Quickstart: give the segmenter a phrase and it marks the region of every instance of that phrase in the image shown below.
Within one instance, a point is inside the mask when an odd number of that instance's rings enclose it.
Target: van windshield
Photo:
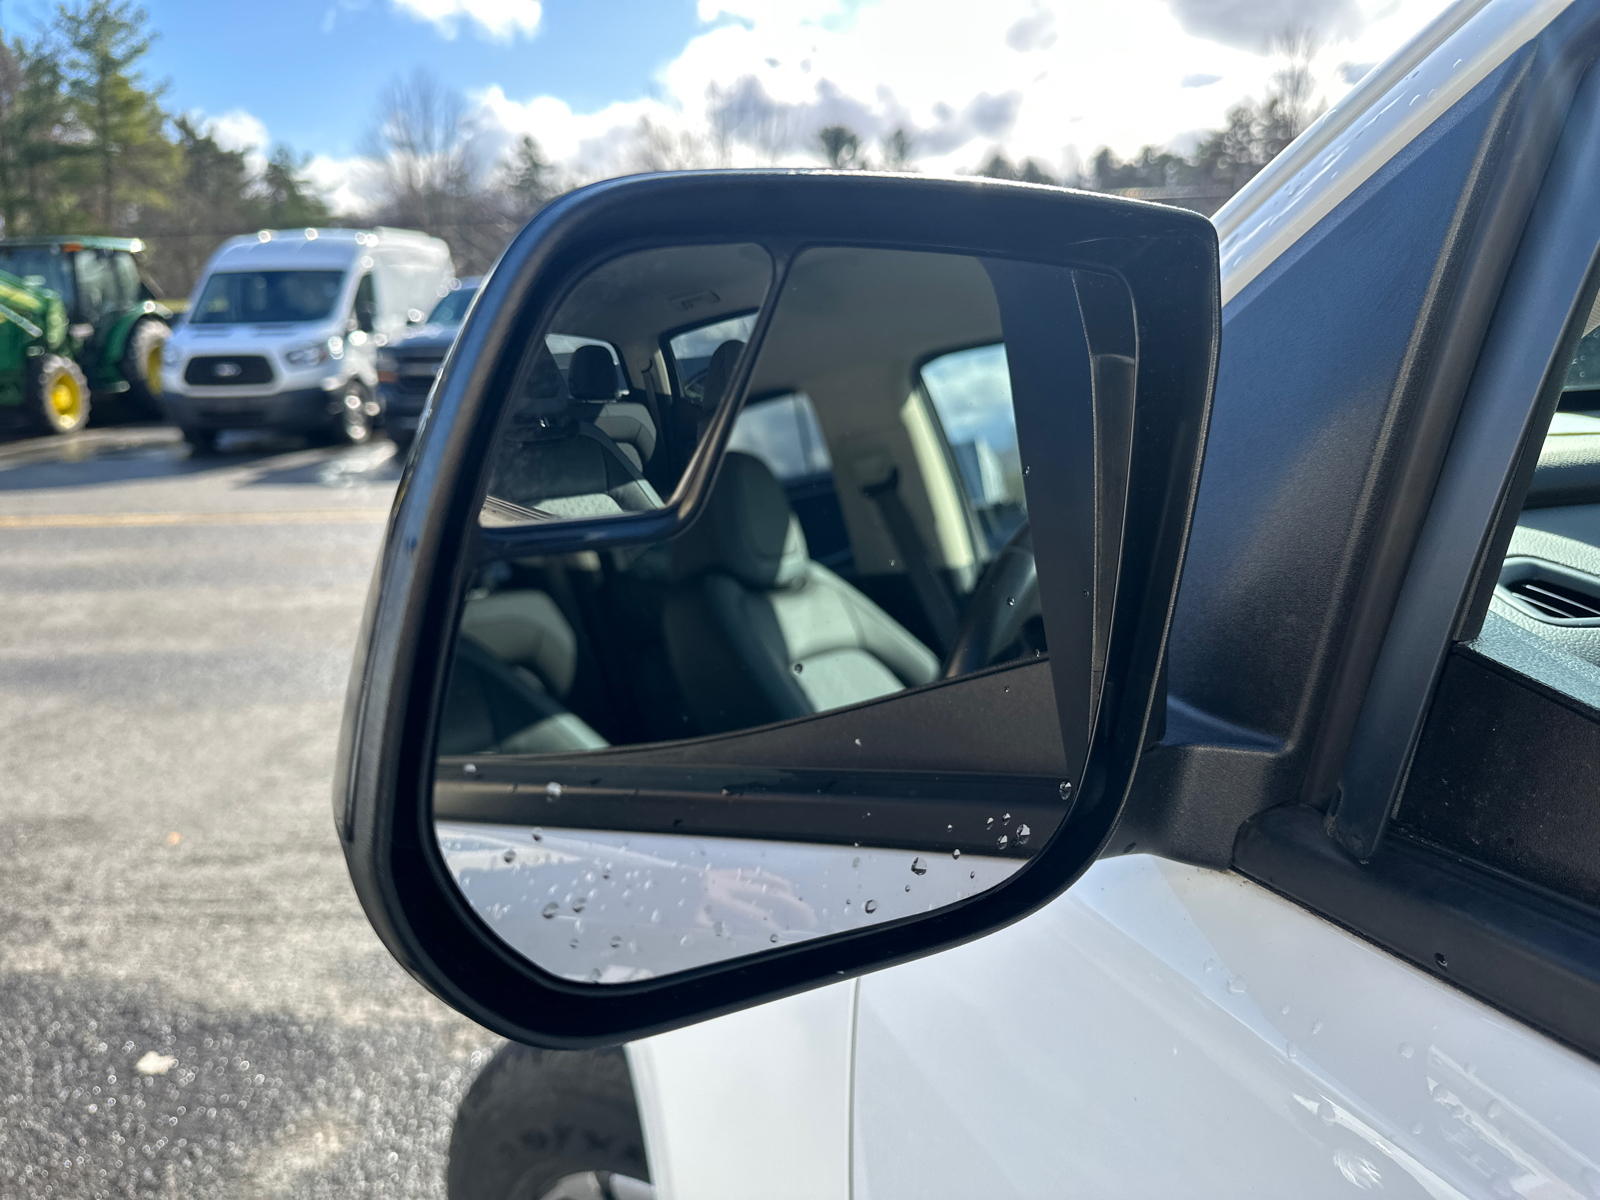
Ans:
[[[209,278],[190,318],[191,324],[273,323],[306,322],[326,318],[332,310],[341,290],[345,273],[335,270],[278,270],[274,271],[218,272]]]

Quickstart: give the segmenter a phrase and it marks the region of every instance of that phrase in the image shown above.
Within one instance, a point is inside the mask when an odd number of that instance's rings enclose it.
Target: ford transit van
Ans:
[[[227,429],[261,428],[354,444],[370,439],[379,413],[375,353],[410,322],[420,321],[448,289],[455,272],[445,242],[415,231],[380,228],[372,230],[328,229],[266,231],[229,240],[213,255],[194,290],[188,315],[168,344],[163,363],[163,403],[168,417],[198,452],[213,450],[218,434]]]

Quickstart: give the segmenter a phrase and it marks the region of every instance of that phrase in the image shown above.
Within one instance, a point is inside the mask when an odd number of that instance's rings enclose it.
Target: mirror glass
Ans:
[[[594,519],[658,508],[672,495],[738,362],[770,283],[773,263],[764,248],[747,244],[659,248],[616,258],[582,279],[559,307],[548,333],[525,351],[496,438],[479,522],[486,527],[509,528],[561,520]]]
[[[1066,815],[1071,789],[1056,776],[1030,788],[976,787],[953,777],[881,803],[881,781],[856,786],[747,772],[750,782],[708,790],[694,763],[717,763],[734,732],[830,719],[828,738],[845,747],[890,730],[898,706],[985,671],[997,698],[1026,690],[1037,699],[1042,761],[1063,758],[1049,681],[1012,382],[1060,375],[1059,404],[1089,403],[1069,364],[1088,360],[1073,271],[947,254],[836,247],[806,249],[790,264],[740,398],[725,393],[757,326],[772,261],[758,246],[667,249],[615,260],[577,287],[526,362],[491,458],[483,526],[613,515],[663,502],[722,402],[741,402],[704,511],[685,532],[660,544],[481,562],[464,599],[453,667],[439,719],[435,811],[440,849],[466,899],[504,941],[545,970],[572,980],[620,984],[937,909],[997,885],[1024,864]],[[1025,312],[1030,335],[1009,341],[1002,313]],[[676,753],[686,767],[663,785],[660,772]],[[650,786],[627,784],[654,763]]]

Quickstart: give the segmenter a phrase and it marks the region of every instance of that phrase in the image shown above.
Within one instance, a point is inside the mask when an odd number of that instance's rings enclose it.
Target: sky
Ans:
[[[1320,99],[1335,101],[1368,66],[1385,58],[1446,6],[1439,0],[441,0],[278,0],[269,6],[214,0],[143,0],[157,36],[146,74],[167,83],[167,106],[210,122],[225,145],[265,148],[281,142],[312,156],[311,175],[342,208],[358,211],[367,192],[361,160],[379,95],[393,78],[424,67],[465,98],[485,161],[492,163],[522,133],[532,134],[573,181],[625,171],[636,163],[640,118],[668,131],[684,163],[815,162],[815,134],[824,124],[848,124],[876,151],[877,141],[899,127],[909,132],[919,169],[942,172],[973,170],[997,148],[1069,174],[1103,145],[1126,157],[1147,142],[1187,150],[1239,100],[1262,93],[1279,67],[1268,40],[1290,27],[1310,29],[1321,42],[1314,64]],[[3,0],[10,31],[38,23],[49,11],[47,0]],[[705,136],[712,110],[735,135],[720,146]]]

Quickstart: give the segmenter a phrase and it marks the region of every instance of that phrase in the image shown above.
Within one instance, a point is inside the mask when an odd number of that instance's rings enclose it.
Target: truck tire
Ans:
[[[547,1051],[509,1042],[492,1057],[459,1106],[449,1148],[446,1178],[448,1200],[538,1200],[564,1177],[587,1171],[613,1172],[639,1180],[649,1180],[643,1138],[626,1058],[620,1048],[591,1051]]]
[[[161,361],[165,345],[171,336],[171,329],[158,318],[147,318],[136,323],[129,332],[119,366],[122,375],[129,386],[127,401],[133,417],[155,419],[163,415],[160,400]]]
[[[84,373],[72,359],[47,353],[34,358],[29,363],[28,400],[28,415],[36,430],[46,434],[68,434],[82,429],[88,421],[90,412],[90,389]]]

